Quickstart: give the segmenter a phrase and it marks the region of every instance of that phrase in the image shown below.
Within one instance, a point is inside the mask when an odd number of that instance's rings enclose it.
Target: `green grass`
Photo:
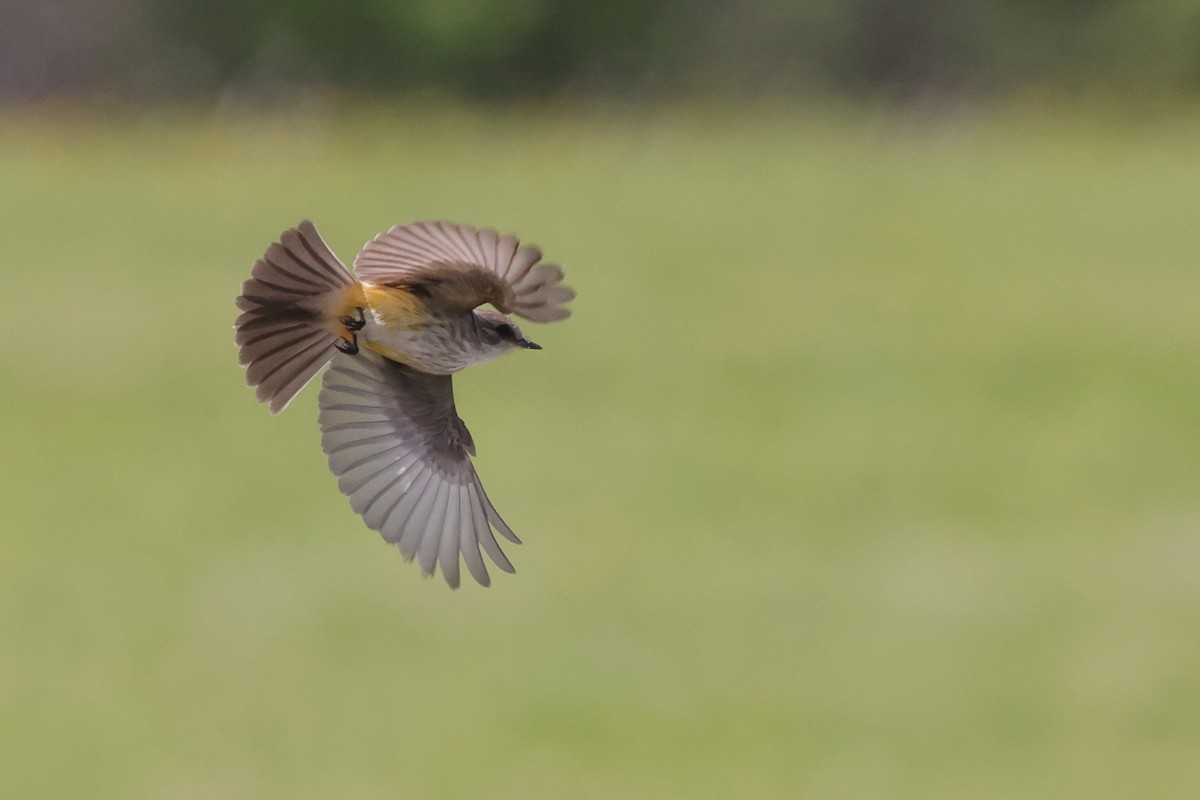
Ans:
[[[11,796],[126,798],[387,797],[1180,798],[1200,786],[1200,129],[1194,117],[1143,120],[1111,113],[1009,113],[941,120],[871,114],[683,113],[623,118],[415,109],[295,119],[173,115],[121,119],[10,114],[0,127],[4,350],[0,350],[0,779]],[[366,238],[398,221],[439,216],[517,231],[565,264],[579,296],[570,322],[535,331],[544,353],[515,355],[458,379],[459,408],[479,444],[478,466],[494,500],[527,544],[509,549],[519,575],[453,592],[405,563],[354,517],[324,465],[311,388],[283,417],[271,418],[244,385],[232,341],[233,299],[252,262],[282,229],[307,216],[347,261]]]

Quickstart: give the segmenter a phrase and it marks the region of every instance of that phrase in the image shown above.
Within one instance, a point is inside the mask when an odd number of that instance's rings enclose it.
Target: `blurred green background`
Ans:
[[[1183,798],[1200,791],[1200,223],[1200,110],[1194,101],[1195,55],[1162,45],[1197,33],[1188,4],[647,4],[645,17],[539,3],[353,4],[335,15],[314,5],[251,19],[219,4],[118,4],[70,53],[37,69],[0,47],[0,226],[4,233],[0,549],[0,779],[6,796],[128,798],[386,797]],[[519,574],[454,592],[405,563],[350,511],[320,453],[314,390],[272,419],[244,385],[232,340],[233,300],[253,261],[282,229],[307,216],[346,261],[366,239],[398,221],[443,217],[517,232],[563,263],[579,295],[571,321],[536,331],[545,352],[514,355],[457,379],[458,405],[479,446],[478,467],[493,499],[526,544],[508,548]],[[853,30],[924,24],[945,32],[898,54],[870,37],[814,45],[815,18]],[[1100,33],[1121,14],[1153,18],[1164,37],[1118,80],[1110,70],[1133,40]],[[531,30],[568,52],[535,76],[507,61]],[[68,29],[22,1],[0,44]],[[981,18],[1033,22],[981,50],[966,45]],[[351,51],[360,30],[395,56],[376,70]],[[743,45],[727,59],[695,56],[717,28]],[[1061,43],[1015,71],[1000,56],[1045,40]],[[927,71],[854,68],[872,59]],[[404,21],[443,18],[443,35]],[[51,58],[57,39],[20,51]]]

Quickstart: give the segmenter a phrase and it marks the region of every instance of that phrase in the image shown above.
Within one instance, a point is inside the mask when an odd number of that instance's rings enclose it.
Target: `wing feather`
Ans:
[[[483,549],[494,562],[504,571],[512,573],[516,570],[503,552],[493,533],[488,514],[485,506],[485,502],[478,492],[477,487],[473,487],[474,490],[470,493],[475,512],[482,521],[482,525],[477,529],[481,534],[476,537]]]
[[[566,305],[574,296],[573,291],[559,285],[564,276],[560,265],[541,263],[542,253],[538,248],[530,245],[521,246],[515,237],[444,221],[425,221],[394,227],[366,244],[355,259],[355,270],[360,278],[371,283],[399,286],[423,292],[431,302],[452,310],[468,310],[488,302],[504,313],[514,313],[535,321],[554,321],[570,316]]]
[[[464,522],[460,529],[459,549],[470,573],[477,582],[485,586],[490,585],[490,578],[481,554],[479,540],[481,535],[491,535],[486,522],[477,512],[471,497],[472,487],[460,493],[460,514]],[[481,521],[485,530],[481,534],[480,527]]]
[[[423,374],[362,349],[356,356],[337,354],[326,372],[320,398],[322,443],[340,487],[367,525],[397,547],[408,561],[416,559],[425,575],[439,569],[447,583],[456,588],[460,580],[460,556],[472,577],[485,587],[491,583],[482,555],[486,553],[503,571],[514,571],[493,534],[493,527],[511,541],[518,541],[487,499],[469,456],[474,448],[468,431],[456,414],[450,377]]]
[[[386,493],[376,500],[362,515],[368,527],[381,533],[386,540],[393,541],[393,533],[397,528],[388,526],[388,520],[393,514],[404,499],[413,485],[423,475],[415,458],[407,458],[395,465],[396,480],[390,484]]]
[[[439,485],[430,508],[430,515],[425,527],[418,550],[418,559],[423,572],[428,575],[432,574],[437,563],[437,557],[442,539],[451,537],[445,536],[446,514],[453,484],[443,480]]]
[[[459,540],[464,526],[459,513],[463,487],[457,484],[448,484],[448,496],[444,505],[445,511],[444,521],[442,526],[443,532],[438,546],[437,559],[443,578],[451,588],[458,588],[460,580],[459,557]]]
[[[422,468],[416,476],[393,513],[389,514],[385,521],[385,528],[380,531],[385,539],[397,545],[405,559],[411,561],[416,555],[416,538],[421,532],[414,520],[414,514],[419,510],[429,488],[434,482],[434,472]]]
[[[521,541],[499,515],[483,487],[476,474],[473,478],[475,488],[481,500],[486,512],[489,521],[504,537],[517,544],[521,544]]]

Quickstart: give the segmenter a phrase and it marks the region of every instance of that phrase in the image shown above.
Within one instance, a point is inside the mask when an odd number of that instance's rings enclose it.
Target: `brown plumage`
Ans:
[[[271,413],[279,413],[291,400],[330,360],[339,337],[336,327],[330,324],[329,308],[354,301],[359,291],[358,284],[325,243],[311,222],[304,221],[295,229],[287,230],[252,267],[251,278],[244,283],[236,305],[244,312],[235,323],[237,343],[240,347],[240,363],[247,368],[247,382],[257,388],[258,400],[269,403]]]
[[[534,246],[520,246],[517,238],[446,222],[423,222],[394,227],[366,244],[355,259],[355,272],[364,282],[407,287],[427,297],[432,305],[454,310],[469,310],[488,302],[504,313],[515,313],[533,321],[548,322],[565,319],[570,312],[563,306],[575,296],[572,290],[559,284],[564,275],[560,266],[540,262],[542,252]]]
[[[473,439],[455,409],[450,374],[517,349],[541,349],[526,338],[507,312],[543,323],[566,318],[573,291],[562,285],[562,268],[540,262],[540,251],[494,231],[444,222],[421,222],[395,227],[367,243],[355,260],[356,280],[329,249],[308,221],[284,233],[255,265],[238,301],[237,341],[248,382],[277,414],[309,380],[330,363],[319,399],[322,442],[339,485],[366,523],[430,575],[438,564],[448,585],[458,587],[460,557],[479,584],[490,584],[482,552],[504,571],[514,571],[491,532],[493,528],[510,541],[520,542],[489,501],[469,458],[475,451]],[[498,311],[477,308],[487,302]]]

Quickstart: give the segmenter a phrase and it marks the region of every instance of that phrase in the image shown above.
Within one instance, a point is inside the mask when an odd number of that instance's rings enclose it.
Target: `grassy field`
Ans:
[[[170,798],[1182,798],[1200,791],[1200,133],[1196,116],[1151,120],[1114,113],[1018,112],[936,119],[869,113],[672,113],[618,118],[418,109],[253,119],[221,114],[112,118],[8,115],[0,123],[0,206],[6,347],[0,350],[0,780],[11,797]],[[454,592],[405,563],[355,518],[324,465],[311,390],[276,419],[245,388],[232,341],[233,299],[252,262],[282,229],[307,216],[347,261],[365,239],[395,222],[439,216],[517,231],[565,264],[579,295],[571,321],[531,332],[546,351],[517,354],[459,379],[459,407],[479,446],[478,466],[497,505],[526,543],[509,549],[519,574]]]

